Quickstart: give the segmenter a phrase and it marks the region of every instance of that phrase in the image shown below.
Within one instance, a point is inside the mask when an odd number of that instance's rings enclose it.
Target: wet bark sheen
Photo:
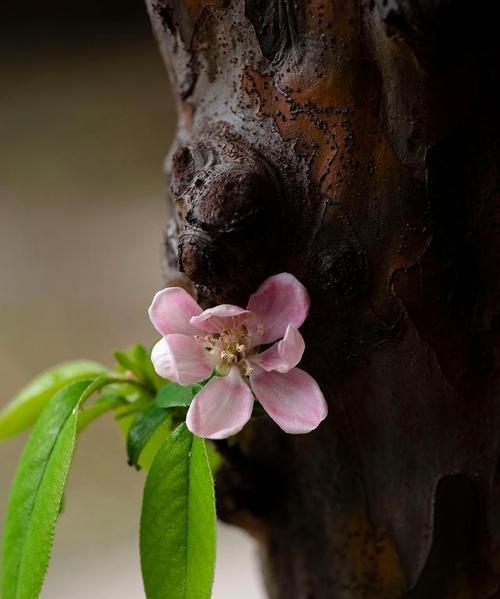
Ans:
[[[179,122],[176,142],[166,163],[176,216],[167,228],[166,257],[168,277],[179,268],[204,301],[243,302],[266,275],[289,270],[310,288],[313,312],[304,329],[307,345],[304,367],[319,380],[329,402],[330,416],[314,434],[288,437],[266,418],[246,428],[239,447],[220,446],[228,460],[218,478],[219,512],[224,519],[242,526],[259,539],[269,596],[280,599],[491,598],[500,596],[500,506],[498,468],[500,433],[499,385],[500,297],[500,211],[497,175],[498,105],[498,34],[493,2],[474,3],[450,0],[149,0],[149,11],[178,99]]]

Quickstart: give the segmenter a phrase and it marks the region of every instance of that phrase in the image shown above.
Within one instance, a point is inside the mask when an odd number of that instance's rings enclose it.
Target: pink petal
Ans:
[[[187,335],[194,335],[200,332],[189,324],[189,319],[202,313],[202,309],[190,295],[187,291],[179,287],[169,287],[158,292],[154,297],[151,305],[149,309],[149,316],[152,323],[159,333],[166,335],[173,333],[181,333]]]
[[[254,337],[253,345],[270,343],[284,336],[288,323],[299,328],[307,317],[309,310],[309,296],[305,287],[292,275],[288,273],[281,273],[265,280],[258,289],[249,299],[248,308],[256,316],[256,320],[249,323]],[[263,324],[263,333],[259,334],[259,324]]]
[[[213,377],[195,397],[187,413],[186,423],[189,430],[200,437],[215,439],[226,438],[239,432],[251,417],[253,406],[253,397],[249,388],[243,381],[237,368],[232,368],[225,377]]]
[[[153,364],[156,371],[160,376],[178,383],[184,385],[205,380],[211,375],[214,366],[212,362],[210,354],[192,337],[181,334],[171,334],[162,338],[153,348],[151,358]]]
[[[295,368],[284,374],[276,372],[267,372],[257,367],[250,376],[251,387],[263,407],[269,415],[285,432],[295,434],[307,433],[315,429],[326,416],[328,411],[325,399],[316,381],[308,374],[299,368]]]
[[[305,344],[302,336],[298,330],[292,325],[288,325],[284,338],[263,352],[247,358],[250,362],[259,365],[264,371],[277,371],[281,373],[287,373],[298,364],[302,358],[305,348]]]
[[[211,333],[215,333],[231,329],[237,328],[249,319],[251,315],[249,311],[234,305],[226,304],[222,304],[206,310],[200,314],[191,318],[190,323],[199,329]]]

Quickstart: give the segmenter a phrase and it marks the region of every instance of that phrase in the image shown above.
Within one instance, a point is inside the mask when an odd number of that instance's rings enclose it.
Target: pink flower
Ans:
[[[298,329],[307,317],[309,309],[309,296],[304,286],[292,274],[282,273],[267,279],[250,298],[246,310],[235,305],[223,304],[204,311],[183,288],[171,287],[156,293],[148,314],[154,326],[164,336],[152,350],[152,362],[159,375],[185,386],[209,378],[214,370],[216,375],[195,395],[188,412],[186,422],[189,430],[201,437],[216,439],[225,438],[240,431],[251,417],[255,397],[274,421],[287,433],[309,433],[327,416],[327,405],[318,384],[309,374],[296,367],[304,353],[304,341]]]

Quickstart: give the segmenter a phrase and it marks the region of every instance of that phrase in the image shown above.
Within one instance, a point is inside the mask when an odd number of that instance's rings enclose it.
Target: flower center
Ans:
[[[236,366],[240,369],[242,375],[247,376],[252,372],[252,368],[247,360],[248,356],[254,353],[255,349],[251,348],[251,336],[246,325],[242,325],[236,328],[224,330],[219,334],[212,334],[205,336],[195,336],[197,340],[204,343],[206,349],[216,357],[216,370],[219,375],[224,375],[228,373],[231,367]]]

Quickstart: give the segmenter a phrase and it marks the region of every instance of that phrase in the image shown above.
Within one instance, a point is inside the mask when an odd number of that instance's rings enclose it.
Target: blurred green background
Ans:
[[[149,345],[156,338],[145,313],[154,292],[161,287],[160,248],[166,213],[162,162],[173,135],[175,113],[166,78],[141,0],[71,3],[55,0],[49,3],[29,1],[3,3],[0,42],[0,407],[37,372],[62,360],[86,356],[110,364],[111,351],[141,341]],[[55,549],[42,597],[46,599],[142,599],[137,543],[140,502],[144,475],[126,466],[123,440],[111,417],[105,417],[82,435],[75,456],[64,513],[57,528]],[[236,529],[221,526],[214,599],[257,599],[262,596],[253,542]],[[0,445],[0,527],[14,470],[26,436]]]

